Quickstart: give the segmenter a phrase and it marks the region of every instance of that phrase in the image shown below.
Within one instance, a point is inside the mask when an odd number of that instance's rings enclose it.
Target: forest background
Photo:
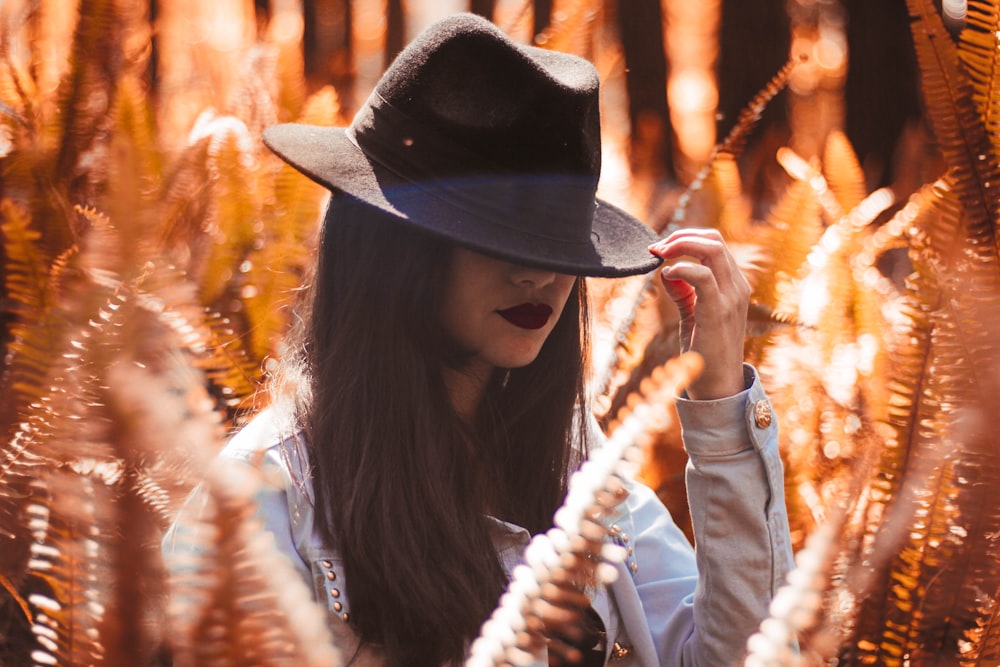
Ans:
[[[990,417],[997,413],[1000,303],[999,95],[1000,9],[991,1],[737,0],[589,0],[430,2],[319,0],[2,0],[0,9],[0,335],[0,665],[338,664],[318,610],[281,570],[253,518],[253,490],[260,482],[211,465],[227,434],[267,401],[261,390],[310,256],[325,193],[269,154],[259,142],[261,128],[282,120],[345,125],[393,55],[420,29],[451,11],[471,10],[491,17],[517,40],[587,56],[602,74],[605,159],[600,193],[664,232],[682,224],[719,227],[735,250],[755,290],[746,356],[761,369],[780,421],[790,519],[800,567],[750,646],[749,664],[1000,665],[1000,493],[1000,461]],[[648,278],[593,282],[595,407],[610,430],[663,376],[652,371],[677,354],[671,307]],[[643,437],[642,475],[684,523],[683,456],[676,428],[651,422]],[[189,490],[199,481],[208,485],[213,504],[200,527],[201,557],[165,570],[157,543]]]

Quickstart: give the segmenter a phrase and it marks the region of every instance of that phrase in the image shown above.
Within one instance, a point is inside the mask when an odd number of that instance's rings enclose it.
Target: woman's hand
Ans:
[[[661,271],[661,280],[668,295],[678,308],[680,315],[680,347],[682,352],[695,351],[704,359],[704,370],[687,388],[688,397],[698,400],[720,399],[745,390],[742,370],[744,341],[750,288],[718,231],[711,229],[681,229],[650,246],[650,252],[664,259],[667,264]]]

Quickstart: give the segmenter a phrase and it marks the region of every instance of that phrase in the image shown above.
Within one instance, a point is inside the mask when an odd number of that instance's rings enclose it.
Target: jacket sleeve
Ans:
[[[686,667],[723,667],[741,663],[746,640],[767,615],[770,601],[791,566],[792,558],[784,494],[782,465],[777,446],[777,424],[754,369],[748,365],[744,368],[748,389],[732,397],[710,401],[692,401],[680,397],[677,402],[685,447],[689,455],[686,478],[695,538],[696,577],[692,575],[689,547],[686,552],[678,543],[683,537],[652,492],[634,493],[631,512],[635,563],[633,577],[659,665],[682,665]]]

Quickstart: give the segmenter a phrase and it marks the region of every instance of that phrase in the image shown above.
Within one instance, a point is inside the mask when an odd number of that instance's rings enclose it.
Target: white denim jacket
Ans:
[[[710,401],[676,400],[688,456],[687,487],[697,550],[693,549],[653,491],[633,480],[628,484],[629,496],[606,521],[613,540],[631,550],[615,582],[592,593],[592,604],[607,630],[606,664],[625,666],[725,667],[739,663],[748,637],[767,614],[769,602],[791,567],[792,559],[775,420],[753,367],[744,368],[748,389],[732,397]],[[345,660],[355,654],[358,642],[349,628],[350,603],[345,594],[343,564],[336,549],[323,544],[314,528],[313,500],[305,448],[299,438],[281,440],[272,413],[264,410],[226,445],[223,456],[263,466],[265,472],[278,473],[284,485],[266,488],[259,497],[261,518],[276,542],[329,613],[331,627]],[[508,572],[518,563],[531,535],[524,529],[492,518],[497,551]],[[383,664],[375,652],[361,651],[352,665]],[[172,531],[163,542],[166,554],[175,548]],[[604,436],[597,432],[596,447]],[[544,655],[538,665],[548,664]]]

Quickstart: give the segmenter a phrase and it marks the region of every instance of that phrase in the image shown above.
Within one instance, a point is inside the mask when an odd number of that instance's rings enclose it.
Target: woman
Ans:
[[[283,124],[265,131],[264,142],[287,162],[334,192],[325,220],[317,267],[298,327],[289,338],[273,406],[253,420],[227,446],[225,455],[280,470],[287,483],[260,498],[265,524],[330,613],[341,650],[358,664],[417,665],[457,664],[495,605],[530,535],[548,529],[565,493],[568,474],[603,436],[585,413],[586,295],[582,277],[644,274],[666,259],[663,284],[681,311],[684,346],[704,356],[704,370],[678,403],[691,463],[688,482],[698,549],[696,554],[652,492],[632,482],[613,531],[633,549],[617,583],[592,591],[585,637],[575,639],[591,664],[726,665],[736,661],[791,562],[775,427],[754,371],[741,363],[748,288],[717,232],[688,230],[659,242],[639,220],[595,198],[600,162],[597,73],[589,63],[573,56],[516,45],[485,19],[459,14],[429,28],[397,58],[348,129]]]

